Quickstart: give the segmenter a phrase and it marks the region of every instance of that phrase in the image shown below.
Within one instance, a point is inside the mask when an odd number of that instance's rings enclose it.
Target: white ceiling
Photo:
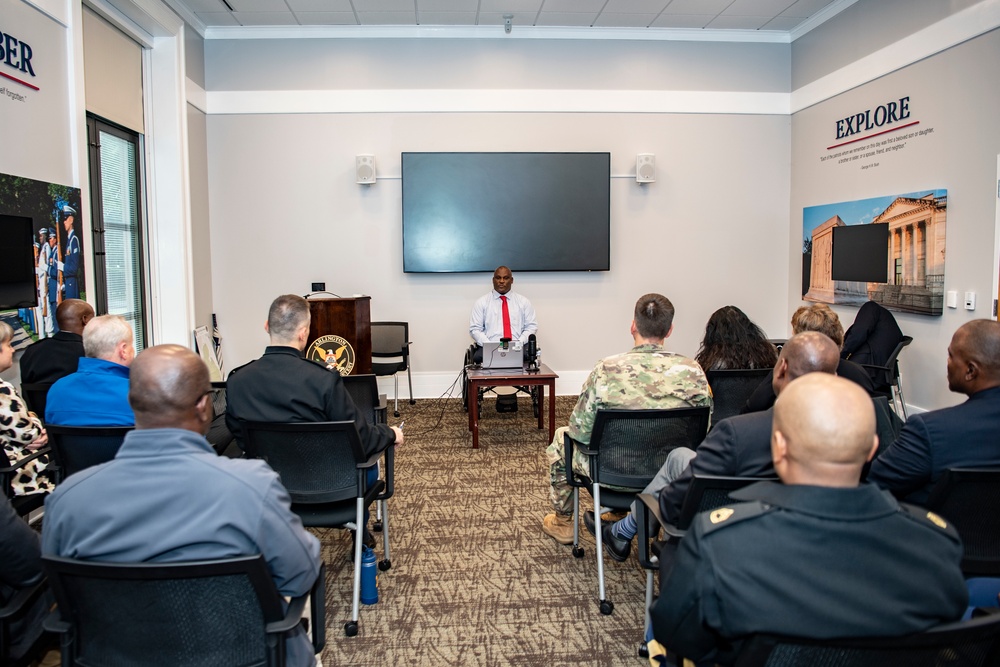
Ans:
[[[506,15],[511,15],[512,34],[520,28],[576,28],[586,38],[591,32],[595,38],[604,29],[638,29],[700,31],[757,31],[787,38],[832,16],[857,0],[169,0],[173,5],[205,28],[232,26],[387,26],[468,28],[474,26],[495,26],[502,31]]]

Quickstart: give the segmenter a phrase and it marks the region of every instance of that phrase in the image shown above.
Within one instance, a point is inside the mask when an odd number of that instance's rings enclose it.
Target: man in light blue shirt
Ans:
[[[487,342],[498,342],[503,338],[507,338],[522,345],[527,343],[529,336],[538,330],[534,309],[527,298],[511,291],[513,277],[509,267],[499,266],[493,274],[493,290],[477,300],[472,309],[469,331],[477,346],[473,361],[480,364],[482,360],[482,346]],[[506,322],[504,317],[505,306],[507,313]]]
[[[46,400],[45,423],[69,426],[132,426],[136,421],[128,401],[129,381],[129,368],[135,356],[132,328],[120,315],[103,315],[90,320],[83,329],[83,343],[86,356],[80,358],[77,371],[58,380],[50,389]]]

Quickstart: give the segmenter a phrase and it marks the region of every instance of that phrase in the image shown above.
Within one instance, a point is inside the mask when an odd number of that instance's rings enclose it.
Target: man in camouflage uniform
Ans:
[[[673,305],[666,297],[654,293],[642,296],[637,302],[630,330],[636,345],[631,351],[603,359],[596,365],[584,385],[576,406],[569,419],[569,426],[557,428],[553,441],[546,451],[550,467],[551,498],[554,511],[543,519],[542,530],[561,544],[571,544],[573,540],[572,509],[572,488],[566,483],[564,437],[566,433],[582,444],[589,444],[598,409],[653,409],[712,406],[711,392],[704,373],[694,360],[663,350],[664,340],[672,333]],[[575,449],[572,465],[574,471],[589,476],[588,458]]]

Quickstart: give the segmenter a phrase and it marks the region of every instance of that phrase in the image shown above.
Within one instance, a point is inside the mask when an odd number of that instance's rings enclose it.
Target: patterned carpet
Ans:
[[[479,450],[472,450],[467,415],[459,399],[420,400],[415,406],[399,403],[408,438],[396,455],[396,494],[390,502],[391,570],[379,573],[380,599],[376,605],[361,607],[359,636],[345,638],[343,624],[349,619],[352,565],[347,561],[351,541],[346,531],[317,530],[327,568],[327,646],[323,654],[323,665],[462,665],[523,666],[548,665],[640,666],[646,663],[635,654],[642,636],[645,575],[633,554],[625,564],[605,559],[606,587],[615,608],[612,616],[602,616],[598,608],[597,568],[593,538],[581,527],[585,558],[573,558],[570,547],[558,544],[539,530],[542,517],[549,511],[546,455],[548,430],[538,431],[528,398],[521,398],[516,414],[497,414],[489,397],[484,402]],[[556,426],[565,424],[576,398],[558,397]]]

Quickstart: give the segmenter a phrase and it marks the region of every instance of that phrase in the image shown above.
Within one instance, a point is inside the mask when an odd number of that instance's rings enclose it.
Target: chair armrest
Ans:
[[[379,394],[378,397],[379,402],[377,406],[374,407],[375,423],[378,424],[387,424],[387,416],[388,400],[386,394]]]
[[[877,371],[882,384],[892,384],[893,376],[893,369],[888,367],[870,364],[857,364],[870,373],[873,371]]]
[[[658,497],[651,494],[644,494],[638,494],[637,498],[641,501],[639,509],[645,508],[645,511],[656,519],[660,526],[667,535],[672,538],[681,538],[686,534],[686,530],[681,529],[665,520],[660,512]]]
[[[17,589],[7,602],[0,609],[0,620],[16,619],[26,612],[30,607],[48,587],[47,578],[43,577],[39,581],[31,585]]]
[[[578,477],[573,471],[572,461],[574,449],[579,446],[582,452],[589,452],[567,433],[564,436],[565,471],[567,484],[573,487],[583,488],[590,485],[589,480],[584,480]]]
[[[394,463],[395,445],[390,445],[384,452],[385,456],[384,477],[385,491],[376,497],[377,500],[386,500],[392,497],[394,490]]]
[[[5,467],[0,467],[0,475],[11,473],[21,468],[26,464],[50,452],[50,447],[46,445],[36,450],[26,457],[19,459],[15,462]]]
[[[312,621],[312,642],[315,653],[319,654],[325,646],[326,611],[325,602],[325,564],[321,563],[319,574],[310,592],[310,613]]]
[[[289,602],[284,616],[281,620],[272,622],[265,625],[265,631],[269,634],[284,634],[296,628],[301,622],[303,613],[310,593],[306,594],[293,598]]]
[[[659,522],[658,500],[651,494],[638,494],[637,498],[640,502],[636,503],[636,513],[635,518],[637,525],[638,558],[641,566],[647,569],[655,569],[658,565],[659,559],[651,554],[650,541],[658,535],[658,529],[652,534],[648,534],[650,526],[649,516],[654,516]]]

